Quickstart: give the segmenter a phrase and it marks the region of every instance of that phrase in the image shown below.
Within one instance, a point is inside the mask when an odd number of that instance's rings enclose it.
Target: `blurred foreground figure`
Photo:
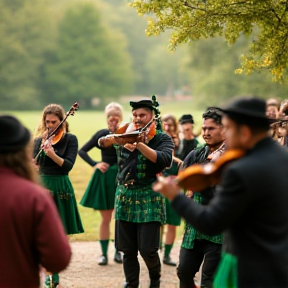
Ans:
[[[30,133],[15,117],[11,116],[0,116],[0,131],[1,135],[0,146],[0,195],[1,199],[0,204],[0,229],[1,233],[0,242],[0,253],[1,257],[0,266],[0,287],[10,288],[21,287],[38,288],[40,284],[39,273],[39,269],[40,265],[53,272],[57,273],[64,269],[68,266],[71,256],[71,251],[68,240],[54,203],[48,191],[37,184],[37,173],[32,163],[32,144],[30,140]]]
[[[171,178],[160,178],[158,182],[154,184],[153,189],[160,192],[172,201],[172,207],[190,224],[196,229],[207,235],[213,235],[224,232],[222,256],[213,284],[214,288],[236,287],[241,288],[245,287],[254,288],[279,288],[288,287],[288,211],[287,207],[288,197],[288,170],[283,167],[288,167],[288,152],[268,135],[269,121],[265,114],[266,104],[263,100],[253,97],[251,98],[239,98],[233,101],[223,110],[224,114],[222,121],[226,137],[226,144],[228,149],[241,149],[247,152],[244,156],[228,164],[222,175],[219,189],[209,204],[205,206],[201,206],[191,201],[184,195],[179,194],[179,188]]]

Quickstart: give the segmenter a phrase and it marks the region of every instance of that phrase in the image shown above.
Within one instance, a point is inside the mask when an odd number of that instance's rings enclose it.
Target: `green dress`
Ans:
[[[39,171],[43,186],[49,190],[53,198],[67,235],[72,234],[83,233],[84,231],[78,209],[73,187],[68,175],[74,165],[77,154],[78,144],[76,136],[70,133],[66,133],[60,141],[53,146],[55,153],[60,157],[64,159],[62,166],[60,166],[56,163],[42,151],[38,157]],[[34,142],[34,158],[39,152],[42,138],[36,138]]]

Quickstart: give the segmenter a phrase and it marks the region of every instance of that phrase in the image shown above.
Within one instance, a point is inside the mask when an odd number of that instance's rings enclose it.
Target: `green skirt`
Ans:
[[[175,226],[180,226],[181,222],[181,217],[175,212],[171,206],[170,201],[166,198],[165,197],[166,214],[166,224],[174,225]]]
[[[61,219],[67,235],[74,234],[83,233],[84,231],[81,220],[78,210],[73,187],[69,178],[68,175],[41,175],[41,179],[44,186],[49,189],[52,196],[56,205]]]
[[[85,192],[80,202],[84,207],[93,208],[96,210],[107,210],[114,209],[115,196],[116,186],[116,178],[118,170],[117,164],[110,167],[106,173],[102,173],[99,169],[96,169],[90,180]]]
[[[237,282],[237,258],[233,255],[226,253],[223,252],[221,258],[213,283],[213,288],[236,288],[238,287]]]

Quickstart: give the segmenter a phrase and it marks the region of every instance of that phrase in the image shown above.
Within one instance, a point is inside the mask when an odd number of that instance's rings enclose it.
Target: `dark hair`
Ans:
[[[221,121],[222,119],[222,114],[218,107],[208,107],[206,111],[203,113],[202,118],[206,120],[207,119],[212,119],[216,124],[221,125],[222,125]]]

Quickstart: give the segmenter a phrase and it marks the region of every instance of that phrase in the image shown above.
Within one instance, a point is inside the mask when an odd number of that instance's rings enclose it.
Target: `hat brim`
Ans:
[[[255,111],[245,110],[247,109],[236,108],[232,109],[234,108],[226,109],[218,108],[221,112],[228,115],[228,116],[230,115],[245,116],[259,119],[268,120],[270,119],[265,115],[262,113]]]

